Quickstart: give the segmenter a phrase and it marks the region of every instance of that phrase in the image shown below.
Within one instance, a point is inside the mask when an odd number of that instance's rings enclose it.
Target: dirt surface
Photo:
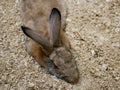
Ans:
[[[76,60],[79,70],[80,79],[78,84],[74,85],[69,84],[57,78],[46,73],[44,69],[40,67],[34,59],[30,56],[29,56],[25,50],[25,46],[24,45],[25,41],[24,38],[24,34],[20,31],[20,27],[22,23],[20,17],[20,5],[19,0],[1,0],[0,3],[0,90],[120,90],[120,0],[66,0],[68,7],[68,14],[66,32],[71,44],[73,53],[76,58]]]

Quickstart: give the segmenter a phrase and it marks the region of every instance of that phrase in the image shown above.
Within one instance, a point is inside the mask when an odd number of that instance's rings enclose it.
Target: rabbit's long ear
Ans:
[[[49,19],[50,21],[49,20],[50,24],[50,44],[54,46],[57,44],[58,44],[60,38],[60,34],[61,22],[61,15],[60,11],[56,8],[53,8]]]
[[[32,39],[38,43],[44,47],[42,48],[44,48],[49,51],[53,50],[52,49],[52,45],[51,47],[50,42],[41,35],[29,28],[24,26],[21,26],[22,30],[26,36],[30,37]]]

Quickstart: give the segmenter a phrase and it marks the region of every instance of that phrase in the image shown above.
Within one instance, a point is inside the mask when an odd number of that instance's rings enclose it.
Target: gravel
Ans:
[[[20,16],[20,5],[19,0],[1,0],[0,5],[0,90],[120,90],[120,0],[66,0],[68,7],[68,16],[66,20],[67,24],[66,31],[67,37],[69,38],[74,56],[75,56],[76,60],[79,70],[80,79],[78,84],[74,85],[69,84],[57,78],[46,73],[44,69],[40,67],[40,66],[30,55],[29,56],[25,50],[25,45],[24,34],[20,31],[20,27],[22,24]]]

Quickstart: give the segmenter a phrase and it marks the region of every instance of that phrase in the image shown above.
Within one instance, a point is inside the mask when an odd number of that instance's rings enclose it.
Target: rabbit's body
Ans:
[[[69,43],[66,39],[64,35],[64,33],[62,33],[63,28],[64,30],[65,22],[66,12],[66,8],[63,2],[60,1],[62,0],[50,0],[52,1],[46,0],[23,0],[22,3],[22,12],[23,22],[25,26],[30,28],[34,30],[38,33],[40,33],[44,37],[49,40],[50,40],[50,36],[49,32],[50,30],[49,26],[50,28],[49,21],[49,17],[53,8],[55,7],[59,9],[62,13],[62,20],[63,18],[61,28],[61,35],[60,33],[61,40],[64,42],[60,42],[68,46],[69,48]],[[41,46],[39,46],[41,45],[35,42],[35,41],[28,38],[26,38],[27,42],[26,44],[26,48],[29,53],[30,54],[38,60],[38,62],[42,65],[40,66],[45,66],[45,63],[43,59],[47,54],[48,53],[43,52],[43,50]],[[65,39],[62,39],[63,38]],[[37,53],[34,53],[35,52]]]
[[[74,60],[71,59],[72,55],[70,51],[69,52],[70,45],[68,40],[65,35],[63,30],[65,26],[66,13],[66,9],[65,4],[63,1],[64,0],[22,0],[22,5],[21,9],[22,13],[21,12],[23,23],[25,27],[22,27],[23,32],[28,36],[26,39],[26,48],[27,52],[37,60],[40,65],[46,68],[47,68],[48,72],[60,78],[64,79],[64,76],[72,72],[73,73],[75,74],[73,79],[72,76],[72,75],[67,78],[66,81],[73,83],[74,83],[78,81],[78,71]],[[65,54],[64,60],[54,59],[54,55],[56,55],[56,52],[54,52],[58,50],[58,54],[62,52],[64,57]],[[59,47],[61,48],[62,46],[62,48],[59,53]],[[51,30],[55,28],[57,30]],[[68,63],[65,63],[67,59]],[[69,55],[65,55],[66,53]],[[69,50],[66,52],[64,51]],[[73,68],[70,70],[68,69]],[[67,80],[68,78],[70,80]],[[58,9],[59,11],[56,10]],[[52,59],[54,60],[50,60],[51,59]],[[59,56],[57,57],[59,58]],[[56,9],[53,9],[54,8]],[[52,12],[54,13],[51,13]],[[30,28],[27,28],[28,27]],[[31,38],[28,38],[29,37]],[[66,71],[66,74],[65,73]]]

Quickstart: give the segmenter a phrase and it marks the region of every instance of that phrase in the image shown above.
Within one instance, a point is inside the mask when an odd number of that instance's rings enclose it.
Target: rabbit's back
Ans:
[[[21,14],[23,18],[23,22],[25,26],[21,26],[23,33],[30,38],[26,38],[26,49],[29,54],[34,57],[37,62],[42,66],[46,68],[46,69],[49,73],[70,83],[74,83],[73,84],[78,82],[79,76],[78,70],[76,64],[76,63],[73,58],[71,51],[69,50],[70,46],[69,41],[66,37],[66,36],[63,30],[65,24],[66,14],[66,8],[64,4],[63,0],[22,0],[22,6],[21,8],[22,12]]]
[[[51,12],[53,8],[58,8],[60,11],[62,15],[62,19],[64,19],[66,13],[65,9],[66,11],[66,9],[62,2],[60,1],[62,0],[22,0],[22,8],[21,6],[22,10],[22,14],[23,22],[24,25],[29,27],[36,31],[37,32],[41,34],[46,38],[49,39],[50,36],[49,35],[50,28],[49,23],[49,17]],[[64,22],[63,20],[62,22]]]

